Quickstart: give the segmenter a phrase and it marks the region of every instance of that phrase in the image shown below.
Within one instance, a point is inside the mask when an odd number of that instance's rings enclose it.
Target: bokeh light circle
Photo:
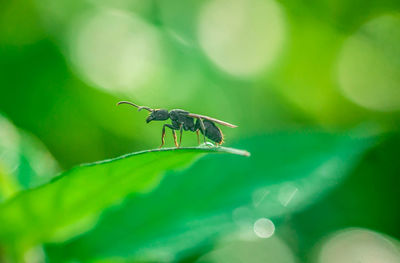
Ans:
[[[362,263],[378,263],[382,262],[389,263],[400,263],[400,251],[398,245],[388,238],[381,234],[369,230],[361,229],[348,229],[335,234],[324,242],[318,255],[317,263],[351,263],[355,262]]]
[[[270,66],[280,52],[284,41],[285,29],[285,24],[283,12],[280,6],[272,0],[217,0],[208,2],[201,11],[199,18],[198,31],[198,37],[200,45],[210,60],[223,70],[233,75],[244,77],[253,75],[261,72]]]
[[[338,64],[338,79],[341,90],[345,96],[357,104],[370,109],[382,111],[391,111],[400,110],[400,16],[389,15],[385,15],[369,21],[365,24],[353,35],[345,42],[340,54]]]
[[[275,230],[275,226],[272,221],[266,218],[260,218],[254,223],[254,227],[253,227],[255,234],[259,237],[264,238],[268,238],[272,236],[274,234]]]
[[[132,93],[133,90],[148,85],[159,74],[162,67],[163,59],[161,41],[157,30],[134,15],[119,10],[107,10],[95,11],[85,14],[71,26],[69,37],[69,50],[73,64],[81,76],[91,84],[109,91],[126,94]]]

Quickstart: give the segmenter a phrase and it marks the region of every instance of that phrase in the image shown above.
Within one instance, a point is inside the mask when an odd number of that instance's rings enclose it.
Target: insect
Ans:
[[[161,144],[160,148],[165,144],[165,133],[166,127],[171,129],[174,140],[175,146],[180,148],[183,130],[188,131],[196,132],[198,142],[200,145],[199,131],[203,134],[204,142],[207,146],[206,137],[214,142],[218,145],[221,145],[224,141],[224,137],[222,131],[216,125],[216,123],[232,128],[236,128],[237,126],[217,119],[202,115],[194,114],[184,110],[178,109],[174,109],[169,111],[165,109],[152,109],[146,106],[140,106],[128,101],[121,101],[117,103],[117,105],[124,104],[128,104],[135,107],[140,111],[144,109],[150,112],[150,113],[146,119],[146,123],[153,121],[163,121],[171,119],[171,124],[164,124],[162,129]],[[176,130],[180,130],[179,145],[177,141]]]

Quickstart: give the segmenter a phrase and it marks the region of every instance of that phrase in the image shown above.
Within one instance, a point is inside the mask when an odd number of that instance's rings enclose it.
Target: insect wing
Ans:
[[[214,118],[203,115],[193,114],[194,113],[189,113],[188,116],[191,117],[195,118],[199,118],[215,122],[222,125],[233,128],[239,127],[238,126],[231,124],[227,122],[222,121]]]

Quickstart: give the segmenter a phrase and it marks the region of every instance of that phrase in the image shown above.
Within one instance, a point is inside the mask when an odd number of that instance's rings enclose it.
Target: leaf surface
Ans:
[[[281,218],[319,201],[331,189],[337,186],[355,167],[365,151],[370,148],[375,139],[362,137],[352,134],[334,134],[311,131],[306,133],[280,133],[246,139],[240,142],[235,146],[248,148],[252,154],[251,158],[240,158],[236,156],[217,155],[204,157],[187,170],[175,172],[163,180],[157,189],[144,195],[130,197],[120,206],[108,212],[94,229],[76,239],[60,244],[51,244],[46,247],[49,254],[55,261],[63,259],[77,259],[83,261],[99,259],[131,258],[135,260],[158,261],[177,259],[190,255],[192,249],[197,251],[216,238],[234,233],[254,235],[253,225],[256,220],[263,217],[271,218],[277,225]]]
[[[139,152],[104,161],[79,166],[63,173],[48,183],[36,188],[20,192],[17,196],[0,205],[0,243],[11,245],[28,246],[41,242],[57,239],[61,240],[70,237],[87,229],[95,222],[96,217],[101,211],[132,193],[142,193],[150,190],[158,184],[165,171],[182,168],[188,165],[195,159],[207,153],[215,152],[248,155],[248,152],[224,147],[213,148],[205,147],[197,147],[195,148],[168,148]]]

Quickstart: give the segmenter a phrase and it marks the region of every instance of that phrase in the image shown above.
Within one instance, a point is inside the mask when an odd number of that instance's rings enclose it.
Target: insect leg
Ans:
[[[173,131],[174,134],[174,128],[173,126],[168,124],[164,124],[163,126],[162,133],[162,139],[161,137],[162,142],[159,148],[161,148],[165,143],[165,127],[171,128]]]
[[[205,132],[206,134],[206,130],[203,122],[201,118],[198,118],[198,119],[200,123],[200,127],[202,130],[204,141],[204,143],[208,146],[206,139]]]
[[[182,139],[183,129],[183,124],[181,124],[180,127],[180,133],[179,146],[177,147],[180,147]]]
[[[161,140],[162,142],[159,148],[160,148],[164,145],[165,141],[165,126],[164,124],[162,131],[162,135]]]
[[[176,133],[174,129],[172,129],[173,139],[174,137],[174,143],[176,147],[179,147],[177,141],[177,137]]]
[[[200,130],[196,130],[197,138],[198,144],[200,145],[199,131]]]

